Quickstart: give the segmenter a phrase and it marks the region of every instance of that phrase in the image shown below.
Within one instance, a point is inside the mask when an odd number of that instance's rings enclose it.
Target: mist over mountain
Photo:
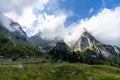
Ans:
[[[0,80],[120,80],[120,0],[0,0]]]
[[[1,2],[0,13],[2,15],[4,15],[12,19],[16,22],[18,22],[29,37],[33,36],[38,33],[40,32],[48,39],[57,39],[61,40],[62,39],[70,45],[71,45],[76,41],[79,39],[81,33],[83,28],[85,28],[97,39],[101,42],[107,44],[115,45],[120,46],[120,30],[119,32],[120,24],[120,9],[119,5],[115,5],[112,7],[110,7],[114,5],[112,3],[118,4],[113,1],[105,1],[101,2],[102,1],[94,2],[93,0],[95,6],[91,5],[93,7],[85,7],[85,5],[82,6],[86,9],[83,10],[79,4],[83,4],[87,3],[83,1],[83,2],[80,1],[81,3],[77,4],[79,2],[75,1],[75,4],[74,1],[73,1],[71,5],[67,0],[63,1],[55,0],[38,0],[34,1],[30,0],[25,0],[27,1],[22,0],[17,3],[17,1],[15,0],[9,1],[9,5],[7,6],[5,6],[6,2],[6,0],[2,0]],[[5,23],[9,23],[9,21],[5,20],[4,17],[1,17],[1,18],[4,23],[4,25],[9,26],[9,25]],[[79,5],[76,8],[73,4]],[[107,7],[102,5],[104,4],[105,6],[105,2],[106,2]],[[66,7],[65,4],[65,3],[68,3]],[[12,28],[9,28],[9,30],[12,30]],[[99,5],[95,4],[98,3]],[[99,6],[101,5],[104,7]],[[107,5],[110,4],[111,3],[111,5]],[[73,10],[73,11],[71,10],[72,8]]]
[[[26,58],[26,56],[32,57],[35,56],[40,56],[41,54],[41,52],[38,47],[35,46],[28,42],[26,37],[27,37],[21,28],[19,30],[20,25],[17,25],[19,24],[15,22],[11,22],[11,27],[13,27],[14,31],[9,31],[8,28],[7,28],[0,24],[0,56],[3,56],[4,59],[9,58],[13,59],[12,58],[14,59],[12,60],[17,60],[21,58],[22,60],[22,58]]]
[[[33,44],[38,46],[41,47],[54,46],[56,45],[57,41],[60,41],[58,40],[53,38],[51,41],[51,39],[47,39],[46,36],[45,36],[40,32],[35,35],[31,37],[30,37],[28,41],[32,42]]]
[[[15,37],[17,39],[23,40],[27,40],[28,38],[28,37],[25,32],[20,25],[20,24],[10,19],[5,16],[1,15],[0,18],[0,24],[2,28],[7,32],[5,33],[8,33]]]
[[[54,61],[61,60],[63,60],[68,61],[73,63],[78,62],[90,64],[106,64],[110,65],[108,64],[115,66],[119,66],[119,61],[120,49],[119,47],[106,44],[100,42],[96,39],[94,38],[92,34],[91,34],[87,31],[83,31],[80,38],[75,42],[74,47],[70,47],[62,40],[58,41],[55,46],[52,47],[46,54],[50,56],[48,57]]]

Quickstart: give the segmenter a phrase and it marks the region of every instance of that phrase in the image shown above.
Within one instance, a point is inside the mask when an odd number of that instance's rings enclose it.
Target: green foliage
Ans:
[[[69,55],[69,62],[73,63],[78,62],[79,62],[79,58],[77,53],[73,52],[73,53]]]
[[[49,54],[51,59],[55,61],[60,60],[58,59],[66,60],[64,61],[68,60],[69,56],[71,52],[70,51],[66,51],[62,50],[64,51],[54,48],[49,52]]]
[[[102,65],[91,65],[83,64],[73,63],[75,64],[71,63],[67,63],[65,62],[60,64],[56,63],[52,64],[45,63],[41,63],[42,60],[40,59],[36,60],[32,60],[28,59],[29,60],[19,61],[12,62],[4,61],[0,62],[0,80],[120,80],[120,75],[119,77],[120,71],[120,69],[118,68]]]
[[[17,40],[11,36],[6,33],[2,31],[0,31],[0,56],[9,57],[18,58],[19,57],[34,56],[40,56],[41,54],[42,53],[38,50],[40,49],[27,42],[22,41],[18,40]]]
[[[103,44],[98,43],[93,46],[88,48],[87,50],[88,50],[92,51],[101,46],[103,46]],[[85,51],[86,51],[86,50],[85,49]]]
[[[101,55],[98,54],[97,56],[95,52],[94,51],[94,50],[99,47],[104,46],[103,44],[97,43],[97,44],[91,47],[90,47],[86,50],[79,51],[73,52],[75,51],[71,52],[73,51],[64,51],[58,50],[55,48],[52,49],[49,53],[52,60],[57,61],[59,59],[65,60],[70,62],[73,63],[79,62],[82,63],[93,64],[91,65],[98,64],[107,65],[116,67],[120,67],[120,55],[114,55],[117,57],[113,58],[106,58]]]
[[[53,47],[49,52],[48,55],[50,55],[50,58],[55,61],[59,60],[60,59],[67,61],[69,60],[70,56],[70,55],[72,52],[72,50],[68,47],[64,41],[60,41],[55,45],[57,46]]]

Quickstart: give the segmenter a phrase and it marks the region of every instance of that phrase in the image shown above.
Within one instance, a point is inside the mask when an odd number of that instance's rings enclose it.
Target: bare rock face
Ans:
[[[100,57],[109,58],[115,58],[116,56],[116,55],[120,54],[120,48],[111,46],[109,45],[105,45],[101,44],[103,45],[98,46],[93,50],[89,51],[93,54],[97,56],[95,57],[99,57],[98,58]],[[87,54],[89,54],[88,52]]]
[[[96,44],[100,42],[96,40],[91,34],[86,31],[84,31],[79,39],[76,43],[74,47],[74,51],[78,51],[85,50],[90,47],[95,45]]]
[[[120,48],[116,46],[114,46],[114,51],[115,49],[116,54],[120,54]]]
[[[108,58],[108,57],[112,58],[116,57],[116,55],[120,54],[120,48],[116,46],[114,46],[103,44],[96,40],[91,34],[86,31],[84,31],[79,39],[75,45],[74,49],[72,50],[77,51],[84,51],[86,54],[86,56],[93,56],[98,58],[103,57]]]

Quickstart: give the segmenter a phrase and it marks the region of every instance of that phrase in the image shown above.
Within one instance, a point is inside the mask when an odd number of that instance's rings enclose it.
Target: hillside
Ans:
[[[28,56],[34,56],[41,55],[41,53],[38,48],[34,46],[26,41],[18,40],[12,35],[8,33],[5,31],[0,27],[0,56],[9,57],[23,57],[21,58]]]
[[[49,54],[51,59],[56,61],[60,59],[64,60],[68,60],[70,56],[69,56],[72,51],[66,43],[62,40],[59,41],[55,44],[57,45],[53,47],[48,53],[48,56]]]

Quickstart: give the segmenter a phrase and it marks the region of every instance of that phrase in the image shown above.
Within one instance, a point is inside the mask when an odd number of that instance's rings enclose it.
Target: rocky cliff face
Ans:
[[[102,57],[107,57],[108,58],[109,57],[114,58],[112,57],[116,57],[117,54],[120,54],[120,48],[119,48],[116,46],[106,45],[101,43],[94,38],[91,34],[86,31],[84,31],[79,39],[75,45],[74,50],[75,51],[81,51],[82,53],[82,51],[86,53],[86,57],[87,55],[97,57],[97,58]]]
[[[104,57],[112,57],[110,58],[115,57],[117,57],[114,55],[120,54],[120,49],[109,45],[106,45],[98,47],[94,50],[95,53],[100,54]]]
[[[96,40],[91,34],[86,31],[84,31],[79,39],[76,43],[74,47],[74,51],[86,50],[88,48],[95,45],[96,44],[100,42]]]
[[[90,48],[87,49],[85,53],[86,53],[86,56],[94,56],[96,58],[101,58],[99,57],[108,58],[116,58],[117,55],[120,55],[120,48],[119,48],[115,46],[105,45],[101,44],[101,45],[95,47],[93,46],[94,47],[90,49]]]

